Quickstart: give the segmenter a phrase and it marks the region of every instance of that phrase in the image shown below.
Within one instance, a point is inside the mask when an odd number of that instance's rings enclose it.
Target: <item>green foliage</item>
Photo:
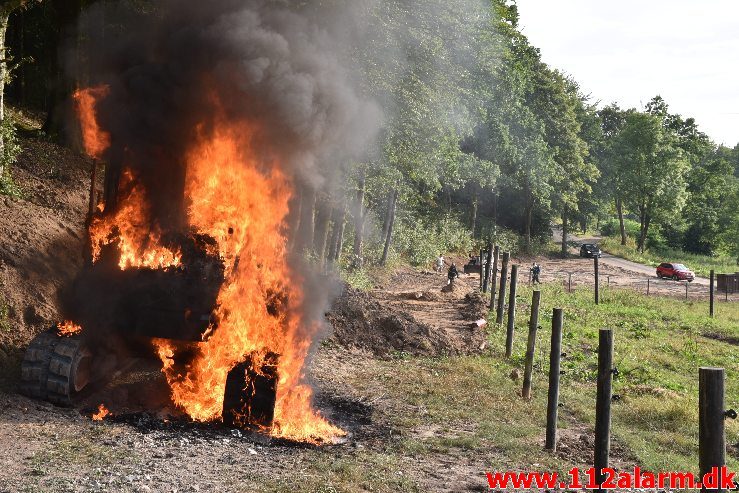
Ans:
[[[647,235],[652,221],[663,222],[676,213],[680,212],[685,203],[685,177],[689,164],[676,144],[674,137],[666,132],[660,117],[645,113],[634,112],[627,115],[625,124],[614,140],[613,145],[618,172],[624,176],[622,180],[625,203],[640,215],[640,235],[637,243],[640,250],[645,248]]]
[[[438,220],[430,219],[423,219],[415,221],[400,222],[395,237],[394,248],[414,266],[429,266],[440,253],[454,252],[459,253],[467,253],[474,250],[476,245],[469,230],[463,226],[459,220],[452,216],[445,216]]]
[[[3,143],[2,152],[0,152],[0,169],[4,170],[0,178],[0,194],[18,197],[22,196],[22,191],[12,179],[11,167],[16,161],[21,149],[18,140],[14,123],[10,117],[6,117],[0,124],[0,139]]]
[[[350,286],[356,289],[367,291],[373,288],[374,283],[368,269],[353,269],[343,268],[339,270],[342,280]]]

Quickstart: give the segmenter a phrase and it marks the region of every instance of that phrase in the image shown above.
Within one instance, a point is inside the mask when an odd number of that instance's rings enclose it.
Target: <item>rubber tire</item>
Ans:
[[[672,278],[672,280],[677,281],[679,280],[677,275],[673,275]]]
[[[25,354],[21,364],[21,374],[20,389],[21,393],[29,397],[37,399],[46,400],[48,395],[47,386],[49,371],[49,366],[57,344],[60,340],[55,327],[37,335],[31,342]]]
[[[87,378],[82,381],[76,381],[81,375],[80,370],[81,366],[91,364],[92,356],[83,339],[77,336],[62,338],[57,344],[50,360],[47,384],[47,400],[61,406],[71,406],[75,398],[89,382],[89,365],[86,371]]]

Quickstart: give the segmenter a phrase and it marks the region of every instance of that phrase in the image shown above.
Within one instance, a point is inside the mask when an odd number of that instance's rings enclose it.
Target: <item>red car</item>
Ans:
[[[669,278],[675,280],[685,280],[689,282],[693,281],[695,277],[694,273],[685,266],[685,265],[677,263],[661,263],[656,270],[656,274],[658,278]]]

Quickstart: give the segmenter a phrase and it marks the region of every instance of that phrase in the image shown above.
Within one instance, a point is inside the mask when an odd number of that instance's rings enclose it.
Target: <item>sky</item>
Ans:
[[[715,141],[732,147],[739,142],[739,1],[733,0],[516,0],[519,10],[521,28],[532,44],[540,49],[544,62],[572,76],[580,85],[582,90],[601,106],[615,102],[623,108],[642,107],[655,95],[660,94],[669,105],[669,111],[686,117],[694,117],[700,129]]]

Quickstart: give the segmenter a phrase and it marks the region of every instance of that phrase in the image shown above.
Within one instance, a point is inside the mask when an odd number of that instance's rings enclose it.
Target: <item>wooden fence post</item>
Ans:
[[[710,292],[709,313],[711,318],[715,317],[714,316],[714,287],[715,273],[713,269],[711,269],[710,274]]]
[[[595,301],[595,305],[599,304],[599,259],[596,255],[594,258],[594,265],[595,285],[594,289]]]
[[[497,275],[497,271],[499,256],[499,246],[495,244],[493,255],[493,262],[491,276],[491,285],[490,283],[491,290],[491,294],[490,303],[489,307],[491,310],[495,308],[495,303]]]
[[[554,308],[553,313],[550,352],[549,379],[547,414],[547,422],[545,448],[549,450],[555,451],[557,444],[557,429],[559,398],[560,364],[562,353],[561,348],[563,320],[563,310],[560,308]]]
[[[541,291],[537,290],[533,292],[527,345],[527,349],[525,359],[525,366],[523,382],[522,397],[525,399],[530,399],[531,395],[533,364],[535,353],[536,333],[537,335]]]
[[[512,347],[514,335],[515,325],[516,299],[518,270],[519,265],[513,265],[511,269],[509,300],[509,304],[506,337],[506,357],[510,359],[512,352]]]
[[[497,309],[496,324],[503,324],[505,297],[508,269],[508,265],[510,257],[510,252],[504,252],[503,255],[500,283],[500,288],[498,296],[497,305]]]
[[[483,288],[483,280],[485,272],[483,268],[483,257],[484,251],[481,249],[479,253],[480,273],[479,280],[479,288],[481,292]]]
[[[485,277],[483,283],[483,293],[487,293],[488,287],[492,286],[494,291],[494,284],[490,285],[491,262],[492,262],[493,251],[492,240],[488,243],[488,247],[485,265]]]
[[[612,329],[601,329],[599,333],[597,390],[594,456],[594,465],[596,477],[596,483],[599,487],[605,479],[602,469],[608,467],[609,463],[610,441],[611,409],[613,368],[613,334]]]
[[[715,467],[722,468],[726,463],[725,453],[726,449],[724,423],[725,416],[724,403],[724,387],[725,377],[723,368],[700,367],[699,372],[699,462],[701,478]],[[719,485],[715,488],[709,488],[703,487],[702,491],[723,492]],[[721,478],[720,472],[717,478]]]

